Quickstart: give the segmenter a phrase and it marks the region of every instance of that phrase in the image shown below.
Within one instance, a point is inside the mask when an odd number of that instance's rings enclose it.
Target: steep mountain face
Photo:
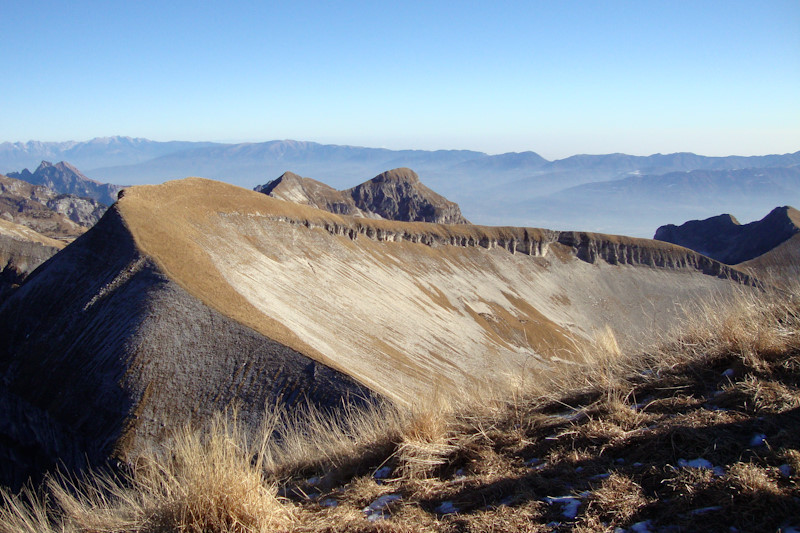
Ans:
[[[763,279],[780,286],[785,283],[791,283],[800,278],[800,232],[767,252],[737,265],[740,270],[754,273],[759,279]]]
[[[70,241],[85,232],[86,228],[98,220],[105,208],[92,199],[82,199],[66,195],[60,195],[50,189],[0,175],[0,218],[28,227],[37,232],[55,239]]]
[[[0,218],[0,305],[10,293],[16,287],[40,265],[65,246],[63,242],[52,239],[38,233],[25,226],[13,223]]]
[[[6,477],[16,479],[60,459],[70,468],[79,468],[83,457],[95,465],[111,458],[131,460],[141,448],[165,438],[171,428],[190,420],[201,423],[215,412],[236,404],[245,423],[258,424],[266,402],[311,402],[329,406],[381,396],[406,404],[422,400],[432,391],[488,387],[575,362],[579,357],[573,349],[607,325],[623,333],[621,343],[653,328],[668,328],[692,303],[732,293],[751,280],[741,272],[684,248],[656,241],[586,233],[407,222],[341,216],[217,182],[194,178],[159,185],[129,188],[96,225],[31,276],[0,308],[0,401],[9,414],[0,426],[0,454]]]
[[[407,168],[399,168],[385,172],[362,184],[344,191],[338,191],[320,182],[288,172],[276,180],[255,188],[256,191],[278,198],[315,207],[338,214],[403,221],[415,221],[448,224],[468,224],[457,205],[423,185],[415,172]]]
[[[100,203],[107,205],[113,204],[116,200],[119,192],[123,187],[119,185],[98,182],[90,179],[85,176],[73,166],[63,161],[54,165],[47,161],[43,161],[32,174],[26,167],[20,172],[9,173],[8,177],[21,180],[36,185],[40,185],[62,194],[66,194],[84,198],[91,198]]]
[[[726,214],[702,220],[689,221],[679,226],[667,225],[659,227],[654,238],[661,241],[669,242],[689,248],[727,264],[736,264],[751,260],[771,250],[800,233],[800,212],[789,206],[775,208],[761,220],[742,225],[732,215]]]
[[[430,222],[444,224],[470,224],[462,215],[459,206],[431,190],[420,182],[418,175],[409,168],[397,168],[383,173],[368,181],[349,190],[350,195],[359,209],[374,213],[389,220]]]

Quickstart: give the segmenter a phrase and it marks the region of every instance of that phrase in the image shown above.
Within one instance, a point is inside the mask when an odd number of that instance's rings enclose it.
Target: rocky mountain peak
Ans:
[[[289,171],[287,171],[277,178],[266,183],[266,184],[257,186],[253,189],[257,192],[260,192],[269,195],[278,187],[285,187],[291,183],[301,183],[304,178]]]
[[[32,174],[27,168],[20,172],[9,173],[8,177],[47,187],[61,194],[69,194],[81,197],[91,198],[104,205],[111,205],[116,201],[118,193],[123,187],[117,185],[101,183],[87,177],[71,164],[63,161],[54,164],[44,159]]]
[[[727,264],[736,264],[753,259],[769,251],[800,232],[800,211],[788,206],[774,208],[764,219],[741,225],[736,218],[729,214],[718,215],[707,219],[689,221],[679,226],[672,224],[659,227],[655,234],[654,239],[672,243],[686,247]]]
[[[419,175],[409,168],[401,167],[384,172],[373,178],[366,183],[407,183],[413,185],[419,184],[420,182]]]
[[[289,172],[266,184],[255,187],[256,191],[281,199],[312,206],[338,214],[371,218],[382,218],[401,221],[417,221],[450,224],[459,224],[470,223],[462,216],[459,206],[433,191],[421,183],[419,176],[410,168],[397,168],[385,172],[351,189],[339,191],[321,182]]]
[[[421,183],[417,174],[409,168],[399,168],[385,172],[366,182],[348,191],[359,209],[375,213],[383,218],[402,221],[417,221],[450,224],[462,224],[469,223],[461,214],[459,206],[433,191]]]

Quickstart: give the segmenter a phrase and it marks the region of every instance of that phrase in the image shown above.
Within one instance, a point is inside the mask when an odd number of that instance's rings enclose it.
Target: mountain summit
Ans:
[[[255,188],[255,190],[274,197],[323,209],[337,214],[413,222],[427,222],[449,224],[466,224],[470,223],[462,216],[459,206],[433,191],[421,183],[418,175],[410,168],[397,168],[382,173],[370,180],[350,189],[339,191],[323,183],[288,172],[276,180]]]

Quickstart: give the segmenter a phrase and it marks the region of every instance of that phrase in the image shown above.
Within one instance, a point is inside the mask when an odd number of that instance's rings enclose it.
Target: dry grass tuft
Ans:
[[[9,494],[4,488],[0,488],[0,498],[2,502],[0,509],[0,533],[70,533],[75,530],[54,515],[47,499],[29,487],[25,487],[16,495]]]
[[[253,446],[246,433],[238,423],[219,415],[205,432],[197,431],[187,427],[176,434],[168,450],[155,450],[140,457],[132,471],[121,479],[100,475],[69,485],[51,481],[50,489],[64,516],[83,531],[122,531],[155,533],[179,531],[198,533],[213,531],[232,533],[266,532],[291,523],[291,508],[279,503],[275,484],[268,482],[263,473],[261,459],[266,442],[262,441]]]
[[[629,477],[618,473],[614,473],[602,482],[601,486],[590,493],[587,515],[597,517],[599,521],[617,525],[626,523],[640,512],[642,508],[648,505],[649,501],[645,496],[641,486],[635,482]]]
[[[433,405],[414,409],[410,418],[403,430],[396,454],[399,462],[399,469],[402,476],[409,478],[423,478],[429,476],[447,462],[448,459],[458,448],[453,444],[451,422],[453,418],[452,406],[448,404],[442,399],[438,398]]]

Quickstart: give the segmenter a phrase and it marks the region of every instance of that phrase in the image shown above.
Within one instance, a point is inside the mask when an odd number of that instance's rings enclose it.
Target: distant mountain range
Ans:
[[[248,188],[271,181],[287,171],[319,180],[336,189],[347,189],[389,169],[403,167],[413,168],[430,188],[458,203],[466,216],[475,223],[589,230],[652,237],[655,228],[675,220],[705,218],[721,212],[737,212],[744,218],[757,217],[776,205],[791,204],[800,205],[798,170],[800,152],[782,155],[710,157],[687,153],[634,156],[624,154],[578,155],[550,162],[534,152],[493,155],[467,150],[394,150],[290,141],[234,144],[175,142],[165,143],[125,137],[113,137],[81,142],[55,143],[0,143],[0,172],[38,165],[41,160],[66,160],[97,181],[128,184],[160,183],[169,179],[197,176],[217,179]]]

